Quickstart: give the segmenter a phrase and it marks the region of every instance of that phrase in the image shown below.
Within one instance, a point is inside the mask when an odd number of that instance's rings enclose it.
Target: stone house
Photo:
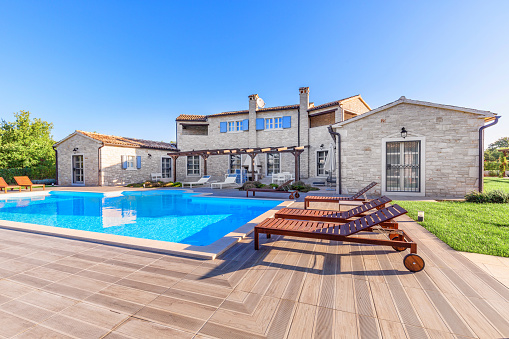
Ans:
[[[56,143],[53,147],[56,153],[57,171],[57,184],[65,186],[106,186],[125,185],[131,183],[136,183],[151,179],[151,173],[161,173],[164,181],[174,181],[172,168],[173,164],[167,153],[176,151],[176,145],[169,143],[114,136],[78,130]]]
[[[339,134],[337,150],[339,149],[337,161],[340,170],[337,171],[337,192],[344,194],[355,192],[373,181],[380,183],[372,192],[376,195],[430,197],[463,197],[468,192],[478,190],[482,176],[483,157],[482,138],[482,127],[497,116],[492,112],[407,99],[402,96],[400,99],[356,117],[334,124],[333,128]]]
[[[301,87],[299,91],[299,104],[273,107],[260,107],[260,100],[257,94],[249,96],[248,109],[207,115],[192,115],[182,114],[176,118],[177,130],[177,144],[180,151],[205,150],[235,148],[250,148],[306,146],[306,150],[300,157],[300,178],[327,177],[324,165],[332,139],[328,131],[328,126],[360,115],[371,110],[369,105],[358,95],[318,105],[309,102],[309,87]],[[295,163],[294,155],[287,153],[258,154],[259,172],[263,177],[270,177],[273,173],[286,172],[294,173]],[[246,162],[246,155],[219,155],[210,157],[207,162],[207,173],[217,180],[223,179],[226,172],[241,168]],[[177,181],[191,181],[203,174],[203,158],[197,156],[183,156],[177,159]]]

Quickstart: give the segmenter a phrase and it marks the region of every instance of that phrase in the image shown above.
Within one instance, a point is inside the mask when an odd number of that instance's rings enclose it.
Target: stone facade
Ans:
[[[83,155],[84,167],[84,186],[110,186],[123,185],[142,182],[151,179],[151,173],[162,173],[162,157],[168,158],[168,154],[171,150],[134,147],[126,147],[110,145],[105,145],[100,141],[91,138],[79,133],[75,133],[54,146],[57,151],[58,170],[58,184],[62,186],[67,186],[76,185],[73,181],[73,172],[72,155]],[[141,156],[141,168],[124,169],[122,165],[122,156]],[[173,171],[171,171],[169,178],[163,178],[163,181],[173,181]],[[173,160],[170,160],[173,167]]]
[[[335,102],[328,104],[324,108],[314,109],[309,103],[309,88],[303,86],[299,91],[299,105],[260,109],[257,105],[258,94],[249,96],[249,110],[230,113],[216,114],[209,116],[192,116],[198,117],[197,121],[180,121],[177,117],[177,140],[179,150],[184,151],[214,149],[298,146],[304,145],[309,146],[300,157],[300,172],[301,180],[316,177],[316,151],[323,145],[322,149],[327,148],[332,140],[326,127],[332,123],[342,121],[343,115],[342,101]],[[229,156],[210,156],[207,162],[207,172],[216,180],[222,180],[229,169]],[[275,130],[256,130],[256,119],[280,117],[291,116],[291,127]],[[221,123],[232,121],[241,121],[249,119],[249,130],[221,133],[220,128]],[[344,104],[353,112],[363,113],[369,109],[359,95],[345,100]],[[184,181],[194,180],[196,176],[190,178],[187,174],[187,157],[183,156],[177,160],[177,181]],[[294,155],[287,153],[281,153],[281,171],[293,173],[295,168]],[[261,172],[264,177],[267,173],[266,154],[260,154],[258,159],[262,167]],[[321,117],[321,112],[326,112],[327,119],[318,118],[311,128],[310,124],[311,115]],[[200,176],[203,175],[203,159],[200,158]],[[205,132],[203,127],[192,128],[193,124],[198,126],[209,125]],[[199,130],[200,133],[188,133],[190,129]],[[314,110],[308,113],[308,109]]]
[[[478,184],[478,130],[484,123],[485,115],[440,107],[436,105],[431,106],[409,103],[403,101],[378,110],[378,112],[336,125],[336,130],[341,136],[341,181],[343,194],[352,194],[373,181],[382,183],[369,192],[376,195],[385,194],[389,195],[398,193],[382,191],[385,184],[384,172],[385,142],[421,140],[421,181],[422,191],[418,193],[399,193],[403,195],[417,195],[429,197],[462,197],[470,191],[477,190]],[[408,135],[404,140],[401,135],[402,126],[408,131]]]

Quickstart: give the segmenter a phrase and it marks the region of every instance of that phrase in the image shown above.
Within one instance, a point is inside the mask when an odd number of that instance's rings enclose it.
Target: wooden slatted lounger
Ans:
[[[385,230],[381,229],[382,233],[389,233],[389,239],[372,238],[356,236],[351,236],[362,231],[366,231],[371,230],[382,223],[393,219],[408,212],[404,209],[396,204],[346,223],[324,222],[282,219],[278,218],[272,218],[266,219],[256,226],[254,230],[254,242],[255,250],[259,250],[259,233],[266,233],[268,239],[273,234],[287,236],[331,240],[358,243],[391,246],[396,250],[404,250],[410,247],[410,254],[406,255],[403,260],[404,265],[409,271],[418,272],[422,270],[425,265],[424,260],[417,254],[417,245],[403,230]]]
[[[310,201],[319,202],[336,202],[340,203],[342,201],[366,201],[366,199],[361,199],[360,197],[362,196],[371,189],[379,183],[373,182],[372,182],[354,195],[350,197],[335,197],[313,196],[306,196],[305,199],[304,209],[308,209]]]
[[[368,211],[375,209],[379,210],[386,207],[392,200],[385,196],[384,196],[348,210],[340,212],[327,210],[310,210],[295,208],[283,208],[275,213],[275,218],[289,219],[317,221],[343,223],[350,221],[355,218],[369,214]],[[391,228],[398,229],[398,223],[393,221],[382,222],[380,226],[387,228]]]
[[[299,198],[300,196],[299,192],[297,191],[293,192],[293,191],[290,192],[287,188],[293,180],[294,179],[292,179],[278,186],[277,188],[273,189],[255,188],[247,189],[246,192],[246,196],[247,198],[249,196],[249,192],[253,192],[253,197],[255,196],[255,192],[279,193],[290,193],[289,199]]]
[[[29,178],[28,176],[15,176],[14,178],[17,184],[22,187],[29,188],[30,191],[32,191],[32,188],[37,187],[42,187],[44,191],[45,189],[45,184],[33,184]]]
[[[17,189],[21,192],[22,187],[17,185],[11,185],[7,184],[3,177],[0,177],[0,189],[4,191],[6,194],[8,189],[12,190]]]

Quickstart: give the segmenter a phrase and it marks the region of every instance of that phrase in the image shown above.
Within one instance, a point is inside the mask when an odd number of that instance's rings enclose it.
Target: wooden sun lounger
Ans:
[[[17,189],[21,192],[22,187],[17,185],[11,185],[7,184],[3,177],[0,177],[0,189],[4,191],[6,194],[8,189],[12,190]]]
[[[367,215],[367,212],[374,209],[379,210],[388,206],[392,200],[385,196],[384,196],[348,210],[340,212],[327,210],[310,210],[295,208],[283,208],[275,213],[275,218],[289,219],[317,221],[343,223],[350,221],[355,218]],[[380,226],[384,227],[398,229],[398,223],[393,221],[381,222]]]
[[[31,192],[32,190],[32,188],[38,187],[42,187],[44,191],[45,189],[45,184],[33,184],[29,178],[28,176],[16,176],[14,178],[17,184],[22,187],[29,188]]]
[[[299,198],[300,196],[299,192],[297,191],[293,192],[290,192],[287,188],[293,180],[294,179],[291,179],[275,188],[276,189],[257,188],[253,188],[249,189],[246,190],[246,196],[247,198],[249,196],[249,192],[253,192],[253,197],[255,196],[255,192],[260,192],[281,193],[290,193],[289,199]]]
[[[408,212],[398,205],[393,205],[360,218],[344,223],[308,221],[273,218],[266,219],[256,226],[254,230],[254,242],[255,250],[259,250],[259,233],[266,233],[268,238],[273,234],[287,236],[330,240],[387,246],[391,246],[397,251],[401,251],[409,248],[411,253],[406,256],[403,260],[405,267],[412,272],[417,272],[422,270],[425,264],[423,259],[417,253],[417,245],[403,230],[384,229],[380,227],[381,223],[391,220]],[[388,235],[388,239],[382,239],[370,237],[351,236],[362,231],[375,231]]]
[[[314,196],[307,196],[305,197],[305,201],[304,208],[306,209],[308,208],[311,201],[316,202],[336,202],[340,203],[342,201],[365,201],[368,199],[360,198],[361,197],[379,183],[373,182],[372,182],[354,195],[350,197],[336,197]]]

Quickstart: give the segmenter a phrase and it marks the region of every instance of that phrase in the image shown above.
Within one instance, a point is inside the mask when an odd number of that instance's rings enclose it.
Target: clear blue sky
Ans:
[[[35,116],[54,123],[54,137],[58,140],[78,129],[109,134],[167,141],[175,139],[175,117],[180,114],[209,114],[231,110],[248,109],[248,95],[257,93],[271,106],[297,103],[299,86],[310,86],[312,101],[319,104],[359,93],[374,108],[395,100],[404,95],[408,98],[488,110],[504,115],[498,125],[487,130],[486,143],[509,134],[509,1],[368,1],[364,2],[266,1],[178,1],[0,1],[0,118],[11,120],[14,111],[29,110]]]

